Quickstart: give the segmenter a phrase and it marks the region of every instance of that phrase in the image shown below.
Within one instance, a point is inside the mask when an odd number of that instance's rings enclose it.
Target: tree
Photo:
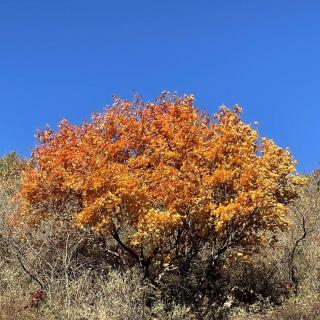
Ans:
[[[145,103],[140,100],[126,101],[115,98],[113,105],[104,112],[93,115],[92,120],[80,125],[72,125],[64,119],[56,132],[48,128],[38,134],[40,145],[33,152],[32,161],[24,167],[20,197],[22,206],[15,223],[28,223],[37,224],[53,215],[58,215],[70,201],[76,204],[70,217],[78,228],[91,228],[100,233],[110,235],[118,245],[112,249],[118,252],[119,248],[143,267],[147,277],[151,263],[163,266],[173,264],[181,258],[191,262],[205,247],[211,249],[208,258],[208,271],[216,260],[230,248],[235,247],[241,249],[258,247],[267,240],[266,231],[284,230],[288,225],[286,205],[296,197],[296,187],[300,182],[295,173],[295,162],[287,149],[282,149],[266,138],[259,139],[257,131],[240,120],[241,109],[237,106],[232,111],[223,106],[213,119],[195,108],[193,96],[177,97],[164,94],[152,103]]]

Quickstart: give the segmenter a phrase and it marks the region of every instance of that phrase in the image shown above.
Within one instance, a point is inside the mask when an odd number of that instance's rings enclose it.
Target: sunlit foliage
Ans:
[[[23,208],[16,223],[38,223],[56,213],[53,208],[60,206],[62,211],[68,201],[76,199],[77,205],[70,219],[74,219],[75,226],[93,229],[97,232],[111,235],[121,247],[144,265],[148,265],[153,258],[166,265],[180,256],[196,256],[206,243],[212,245],[212,259],[232,246],[256,246],[267,240],[264,236],[266,230],[272,231],[287,228],[286,205],[296,197],[296,186],[301,182],[295,174],[295,163],[288,150],[281,149],[271,140],[265,138],[259,139],[257,131],[240,119],[241,109],[237,106],[232,110],[224,107],[212,118],[196,109],[193,96],[175,97],[164,94],[153,103],[145,103],[139,100],[126,101],[116,98],[112,106],[102,113],[95,114],[90,122],[74,126],[64,119],[56,132],[49,128],[39,133],[39,146],[34,150],[31,163],[24,168],[21,195]]]

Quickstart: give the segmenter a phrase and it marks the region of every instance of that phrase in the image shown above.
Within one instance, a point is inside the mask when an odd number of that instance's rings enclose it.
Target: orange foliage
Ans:
[[[24,169],[21,193],[23,211],[20,219],[37,221],[55,214],[52,208],[58,204],[62,207],[70,199],[76,198],[80,204],[71,217],[78,227],[89,228],[112,235],[129,251],[143,252],[144,256],[155,256],[167,259],[185,252],[191,252],[208,241],[230,245],[234,243],[257,244],[261,242],[261,231],[282,229],[287,226],[285,205],[296,196],[295,187],[300,182],[294,174],[295,164],[289,152],[275,145],[273,141],[265,138],[259,140],[257,131],[240,120],[241,109],[237,106],[232,111],[224,107],[211,119],[196,109],[192,95],[180,98],[163,95],[153,103],[115,99],[113,105],[104,112],[94,115],[91,122],[76,126],[62,120],[57,132],[47,129],[39,134],[40,145],[34,150],[31,164]],[[121,230],[126,230],[126,237],[120,240]]]

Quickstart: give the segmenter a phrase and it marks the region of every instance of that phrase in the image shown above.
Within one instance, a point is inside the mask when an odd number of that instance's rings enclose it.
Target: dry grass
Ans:
[[[5,267],[0,275],[1,279],[0,284],[2,288],[0,302],[1,309],[0,314],[0,319],[46,319],[51,320],[55,319],[84,320],[132,320],[165,319],[177,320],[188,319],[195,319],[190,313],[189,308],[182,306],[175,306],[168,311],[157,295],[152,286],[144,285],[139,271],[135,269],[122,273],[113,271],[109,272],[106,277],[88,272],[83,274],[78,278],[69,282],[67,287],[63,281],[56,283],[48,288],[45,300],[40,303],[38,308],[24,308],[30,301],[30,292],[35,288],[33,283],[27,284],[18,270],[11,271]],[[151,294],[156,301],[150,306],[147,299]],[[25,286],[19,287],[17,281],[20,277]]]

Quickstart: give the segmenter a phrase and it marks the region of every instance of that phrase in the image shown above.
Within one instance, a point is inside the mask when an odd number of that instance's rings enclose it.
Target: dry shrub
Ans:
[[[167,306],[161,301],[159,293],[153,287],[142,281],[142,276],[139,270],[133,269],[124,273],[113,271],[109,272],[107,276],[98,275],[92,272],[85,272],[76,279],[71,280],[67,287],[63,281],[57,282],[48,288],[46,298],[39,306],[39,308],[24,308],[28,303],[29,296],[28,292],[32,288],[33,284],[27,285],[27,281],[17,269],[13,272],[7,268],[2,270],[0,283],[2,288],[7,287],[1,293],[0,304],[1,308],[0,315],[0,319],[44,319],[49,320],[58,319],[81,320],[147,320],[149,319],[192,320],[196,319],[187,307],[179,305],[171,307],[171,310],[167,310]],[[152,306],[147,300],[152,296]],[[20,282],[16,281],[20,278]]]
[[[319,284],[320,272],[320,180],[320,171],[316,170],[308,179],[307,185],[301,190],[299,199],[292,205],[290,218],[292,223],[290,232],[282,234],[268,257],[261,257],[264,264],[275,264],[276,267],[272,283],[283,288],[287,284],[289,289],[286,295],[283,295],[279,301],[280,306],[275,306],[275,303],[261,308],[261,304],[256,302],[250,306],[247,305],[237,306],[237,310],[233,310],[233,316],[229,319],[251,319],[274,320],[278,319],[289,320],[299,320],[303,319],[307,320],[320,319],[320,288]],[[245,276],[244,280],[250,282],[251,277]],[[268,272],[262,272],[261,276],[267,277]],[[260,278],[255,275],[253,278],[256,281]],[[270,296],[277,295],[277,289]],[[262,279],[260,285],[266,281]],[[250,268],[251,273],[255,268]]]
[[[233,311],[232,315],[227,319],[232,320],[297,320],[316,320],[320,319],[320,296],[314,293],[309,293],[305,292],[296,296],[292,297],[285,302],[282,306],[274,308],[269,307],[261,311],[259,308],[255,310],[253,305],[252,309],[248,313],[248,310],[239,308]]]
[[[23,308],[28,304],[30,297],[30,293],[34,290],[33,285],[30,281],[26,280],[25,276],[15,265],[12,261],[0,260],[0,319],[12,320],[21,319],[36,319],[34,312]]]

